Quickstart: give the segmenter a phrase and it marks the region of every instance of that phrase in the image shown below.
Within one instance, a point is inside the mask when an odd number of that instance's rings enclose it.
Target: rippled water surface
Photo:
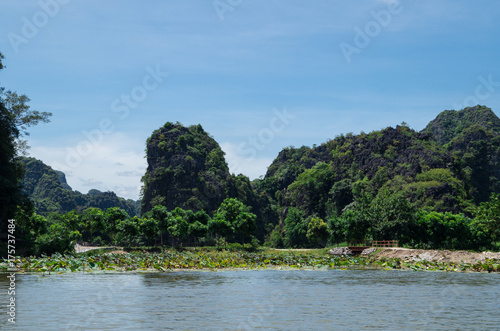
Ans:
[[[16,275],[16,327],[8,324],[6,311],[8,282],[5,274],[0,275],[0,298],[2,305],[1,329],[38,330],[160,330],[164,329],[187,330],[263,329],[284,330],[356,330],[364,329],[417,330],[480,330],[500,328],[500,274],[417,272],[370,270],[291,271],[263,270],[259,271],[185,272],[143,274],[139,273],[91,274],[75,273],[56,275]]]

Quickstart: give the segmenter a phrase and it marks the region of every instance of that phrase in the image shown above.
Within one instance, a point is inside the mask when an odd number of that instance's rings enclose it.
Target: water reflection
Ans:
[[[17,327],[23,330],[52,329],[56,330],[189,329],[215,330],[224,329],[253,329],[258,328],[288,330],[321,329],[432,329],[437,330],[460,329],[496,329],[500,323],[500,318],[497,313],[497,303],[500,292],[500,274],[472,274],[370,270],[342,271],[283,271],[269,270],[265,271],[181,272],[144,274],[138,273],[90,274],[82,273],[44,276],[36,275],[18,275],[19,288],[16,299],[20,302]],[[0,277],[0,299],[5,302],[8,284],[5,277]]]
[[[157,273],[145,274],[143,281],[145,286],[152,287],[179,287],[177,286],[186,287],[186,286],[191,287],[199,285],[203,283],[209,283],[212,285],[223,285],[227,281],[227,277],[224,277],[221,273],[209,272],[174,272],[170,273]]]

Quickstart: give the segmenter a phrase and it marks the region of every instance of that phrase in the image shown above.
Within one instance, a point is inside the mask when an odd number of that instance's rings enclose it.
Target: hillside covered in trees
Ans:
[[[195,212],[203,210],[212,216],[226,198],[235,198],[251,208],[252,212],[257,215],[257,227],[255,235],[262,241],[267,233],[266,224],[275,222],[276,215],[270,208],[271,204],[267,195],[254,187],[247,176],[230,174],[223,152],[217,142],[199,125],[186,127],[179,123],[167,122],[163,127],[153,132],[152,136],[147,139],[146,149],[148,165],[147,171],[143,178],[143,189],[142,214],[150,211],[154,206],[161,205],[172,211],[177,207]]]
[[[212,213],[224,199],[230,182],[230,173],[224,158],[224,154],[217,142],[204,131],[201,125],[186,127],[168,122],[163,127],[155,131],[147,141],[146,145],[148,166],[146,173],[142,180],[144,184],[143,193],[142,212],[146,212],[156,205],[164,205],[170,210],[179,207],[195,211],[204,210]]]
[[[440,246],[437,241],[454,240],[461,243],[461,247],[478,245],[483,233],[471,219],[477,215],[477,206],[500,192],[499,181],[499,119],[488,107],[476,106],[457,111],[444,111],[421,132],[414,131],[405,124],[369,133],[341,135],[317,147],[285,148],[268,168],[266,177],[255,185],[274,198],[272,202],[280,212],[280,220],[270,239],[274,245],[294,246],[313,245],[307,237],[308,226],[313,218],[325,219],[324,229],[332,232],[324,237],[337,242],[352,239],[398,239],[403,242],[430,247]],[[457,233],[443,234],[443,238],[434,239],[427,228],[437,226],[428,223],[437,222],[444,228],[454,228]],[[479,242],[466,244],[468,238],[474,238]],[[450,217],[456,224],[450,225]]]
[[[430,122],[423,132],[431,134],[440,146],[460,160],[460,165],[465,175],[465,185],[467,189],[468,196],[478,203],[486,201],[492,192],[500,193],[500,120],[489,107],[477,106],[459,111],[445,111],[438,115],[436,119]]]
[[[220,147],[199,125],[187,128],[179,124],[168,123],[149,138],[147,144],[148,169],[144,179],[143,213],[159,203],[171,209],[177,206],[195,211],[203,209],[210,214],[223,199],[229,197],[241,199],[257,214],[258,238],[273,246],[292,247],[309,247],[355,239],[397,239],[404,243],[425,247],[476,247],[492,241],[494,234],[484,232],[475,218],[479,215],[480,206],[493,201],[500,191],[498,174],[500,121],[490,108],[478,106],[456,111],[444,111],[420,133],[404,124],[369,133],[340,135],[316,147],[284,148],[270,166],[264,178],[251,182],[243,175],[230,175]],[[437,239],[434,232],[438,226],[442,227],[443,235]]]
[[[419,132],[404,124],[368,133],[340,135],[318,146],[283,149],[269,167],[264,177],[253,181],[241,174],[230,174],[221,146],[199,125],[187,126],[169,122],[153,132],[146,142],[147,170],[143,178],[142,202],[120,199],[112,192],[91,191],[87,194],[73,191],[66,182],[64,174],[33,158],[16,157],[16,172],[25,174],[18,183],[21,197],[27,198],[14,214],[24,241],[29,243],[25,252],[36,254],[71,250],[73,241],[80,240],[102,244],[143,245],[218,245],[229,242],[264,244],[275,247],[320,247],[353,240],[399,240],[401,244],[416,248],[483,249],[498,249],[500,240],[500,119],[486,106],[476,106],[457,111],[444,111]]]

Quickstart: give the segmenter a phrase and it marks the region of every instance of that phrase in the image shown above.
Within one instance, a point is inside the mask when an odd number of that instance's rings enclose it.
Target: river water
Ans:
[[[254,329],[291,330],[500,330],[500,274],[422,272],[371,270],[336,270],[322,271],[300,270],[260,270],[256,271],[230,271],[208,272],[191,271],[164,273],[73,273],[53,275],[16,274],[16,324],[8,322],[7,308],[9,283],[5,274],[0,274],[0,297],[2,308],[0,320],[0,329],[31,330],[246,330]]]

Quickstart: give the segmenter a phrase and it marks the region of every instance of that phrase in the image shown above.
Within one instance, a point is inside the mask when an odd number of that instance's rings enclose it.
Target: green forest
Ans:
[[[28,146],[23,137],[29,135],[29,127],[48,122],[53,114],[31,110],[28,96],[0,88],[0,234],[2,257],[7,251],[8,230],[12,228],[10,220],[15,220],[15,234],[18,244],[16,254],[22,256],[72,252],[75,243],[81,241],[98,245],[187,247],[192,246],[240,247],[250,249],[263,245],[278,248],[318,248],[329,247],[355,240],[397,240],[405,247],[431,249],[500,250],[500,120],[490,108],[479,105],[459,110],[444,110],[421,131],[415,131],[406,123],[367,133],[344,133],[317,146],[286,147],[278,154],[263,177],[252,181],[243,174],[231,174],[221,147],[200,125],[185,126],[180,123],[168,122],[153,132],[146,142],[147,169],[142,179],[143,186],[140,201],[126,200],[111,192],[92,190],[85,194],[72,190],[66,181],[64,173],[53,169],[39,160],[25,156]],[[0,70],[3,57],[0,52]]]

